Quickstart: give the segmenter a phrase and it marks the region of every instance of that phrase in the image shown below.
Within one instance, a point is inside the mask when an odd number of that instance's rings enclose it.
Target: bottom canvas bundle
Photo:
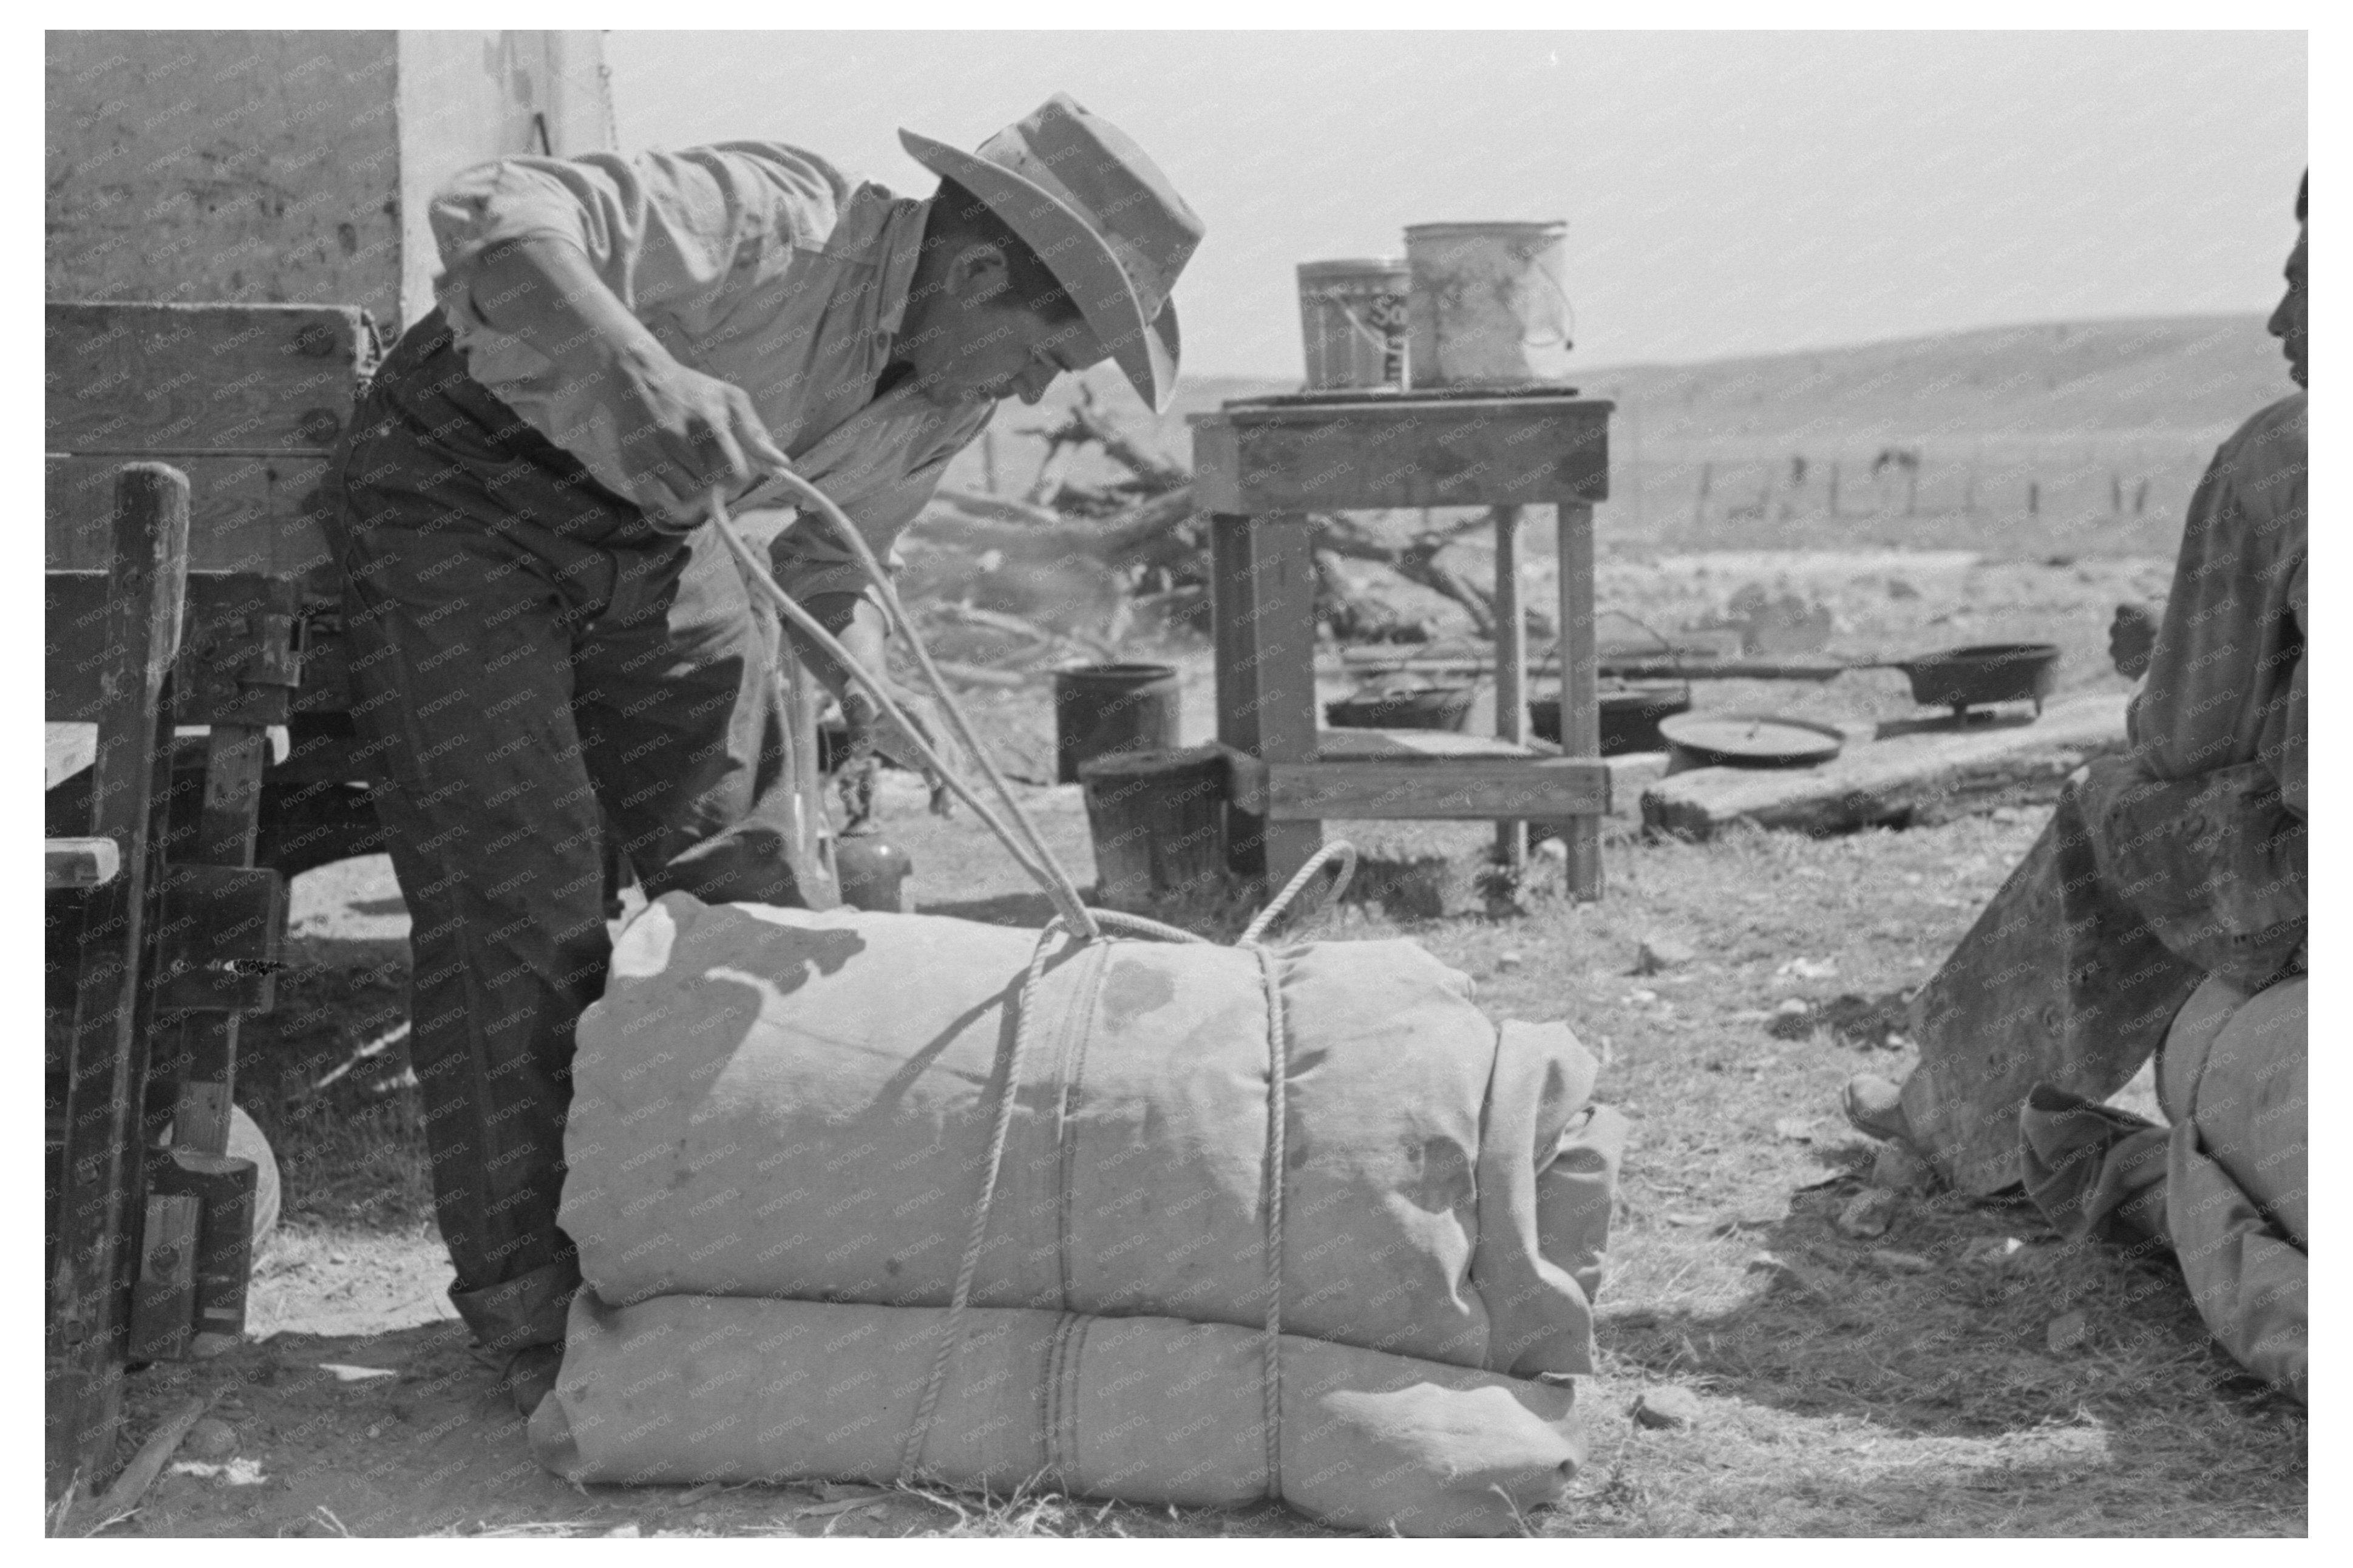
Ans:
[[[1108,1318],[1018,1309],[972,1309],[914,1461],[923,1478],[1003,1493],[1033,1481],[1071,1493],[1157,1505],[1239,1506],[1274,1495],[1327,1524],[1423,1536],[1514,1533],[1522,1513],[1555,1500],[1585,1456],[1571,1387],[1285,1335],[1273,1359],[1262,1331],[1156,1317]],[[614,1308],[585,1288],[574,1300],[562,1378],[530,1422],[533,1449],[543,1466],[574,1482],[644,1484],[822,1479],[889,1482],[899,1475],[947,1315],[946,1310],[750,1298],[664,1296]]]

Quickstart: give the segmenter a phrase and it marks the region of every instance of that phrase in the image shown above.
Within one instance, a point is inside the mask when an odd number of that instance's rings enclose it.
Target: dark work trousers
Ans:
[[[649,894],[682,889],[714,901],[800,902],[785,853],[791,822],[771,611],[751,604],[727,550],[706,528],[684,539],[665,536],[467,375],[438,312],[407,331],[375,379],[332,468],[341,501],[332,529],[345,579],[344,623],[354,721],[382,778],[375,795],[412,925],[411,1050],[423,1103],[438,1222],[456,1271],[450,1297],[479,1339],[498,1350],[561,1342],[578,1265],[557,1218],[575,1019],[603,991],[610,947],[604,914],[604,842],[609,825]]]

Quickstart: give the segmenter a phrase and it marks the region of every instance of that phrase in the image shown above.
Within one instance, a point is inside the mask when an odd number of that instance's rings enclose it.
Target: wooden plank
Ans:
[[[135,1287],[128,1343],[128,1356],[139,1360],[181,1359],[195,1331],[195,1265],[203,1204],[192,1195],[161,1195],[147,1198],[141,1244],[141,1268]]]
[[[105,838],[71,837],[45,839],[46,889],[53,889],[94,888],[111,881],[119,874],[121,866],[120,849],[113,840]]]
[[[1570,757],[1599,758],[1600,751],[1594,592],[1595,553],[1593,509],[1588,500],[1565,494],[1556,500],[1558,658],[1561,668],[1561,748]],[[1598,820],[1588,817],[1568,824],[1563,841],[1567,851],[1567,885],[1572,898],[1583,901],[1599,900],[1604,887]]]
[[[1525,626],[1521,600],[1521,507],[1500,506],[1491,509],[1494,530],[1495,702],[1497,739],[1513,743],[1525,742],[1527,725]],[[1515,871],[1525,866],[1527,847],[1526,823],[1506,818],[1496,823],[1497,854],[1505,866]]]
[[[1357,405],[1297,410],[1228,410],[1193,416],[1197,505],[1212,512],[1249,513],[1296,510],[1545,503],[1567,496],[1589,503],[1608,499],[1608,402],[1579,399],[1504,399],[1383,408]]]
[[[261,784],[269,745],[265,731],[248,725],[216,724],[206,738],[205,796],[195,844],[174,858],[238,868],[251,868],[257,838]],[[225,1155],[229,1131],[240,1014],[189,1015],[179,1023],[179,1052],[183,1075],[176,1095],[172,1142],[176,1145],[207,1155]]]
[[[158,464],[126,466],[119,480],[113,575],[108,592],[102,646],[110,651],[92,784],[92,833],[123,846],[124,874],[85,895],[64,1126],[56,1262],[49,1280],[47,1349],[51,1471],[97,1474],[114,1443],[132,1268],[132,1205],[140,1182],[151,992],[153,895],[159,869],[155,854],[169,771],[171,728],[160,704],[175,647],[185,571],[188,491],[185,476]]]
[[[286,911],[285,880],[270,868],[180,862],[167,867],[159,908],[156,1006],[175,1013],[269,1012],[274,1001],[274,979],[282,950]]]
[[[261,782],[269,753],[269,736],[260,727],[216,722],[206,738],[206,791],[196,843],[188,850],[176,852],[174,858],[248,868],[252,866]]]
[[[241,724],[259,727],[286,722],[299,675],[290,650],[300,592],[290,581],[243,573],[188,574],[175,672],[175,712],[184,724]],[[45,718],[52,723],[91,720],[103,707],[110,588],[106,573],[79,571],[47,573],[45,581]]]
[[[1359,761],[1264,763],[1266,818],[1275,823],[1337,818],[1373,819],[1591,818],[1609,809],[1609,769],[1599,760],[1569,758],[1453,758],[1393,762]]]
[[[191,481],[191,570],[265,574],[301,579],[307,598],[332,603],[341,596],[341,578],[320,520],[328,500],[323,486],[328,466],[324,456],[233,455],[172,458]],[[45,460],[45,565],[50,570],[104,570],[107,564],[113,475],[123,458],[50,455]]]
[[[1851,746],[1837,758],[1815,768],[1790,770],[1697,769],[1664,777],[1642,796],[1642,820],[1651,828],[1704,841],[1736,821],[1820,835],[1880,824],[1938,822],[2001,805],[2053,802],[2066,775],[2087,759],[2124,749],[2126,694],[2101,691],[2050,703],[2042,718],[1953,727],[1948,720],[1932,728],[1906,721],[1881,727],[1885,738]]]
[[[323,453],[335,443],[355,409],[362,378],[373,365],[375,348],[365,314],[353,307],[53,301],[47,306],[45,344],[45,451],[124,455],[212,452]]]
[[[1493,737],[1441,731],[1360,729],[1327,729],[1319,732],[1316,758],[1327,761],[1353,760],[1399,761],[1430,757],[1513,757],[1537,754],[1525,742],[1515,743]]]
[[[1219,742],[1264,761],[1305,762],[1316,755],[1317,733],[1314,671],[1314,634],[1312,524],[1302,515],[1287,514],[1258,518],[1221,514],[1211,518],[1211,586]],[[1229,844],[1238,869],[1277,888],[1322,847],[1321,828],[1310,821],[1236,823],[1229,820]]]

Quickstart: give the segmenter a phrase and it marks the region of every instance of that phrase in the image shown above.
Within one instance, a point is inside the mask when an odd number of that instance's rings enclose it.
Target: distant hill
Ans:
[[[1602,366],[1578,372],[1576,385],[1620,404],[1612,428],[1613,500],[1601,510],[1605,538],[1681,547],[1802,545],[1832,542],[2165,554],[2172,550],[2186,497],[2216,442],[2256,409],[2295,390],[2261,316],[2253,314],[2038,324],[1692,364]],[[1087,375],[1115,418],[1175,457],[1190,458],[1185,416],[1232,398],[1297,390],[1297,382],[1197,375],[1181,384],[1176,407],[1154,419],[1111,366]],[[1047,422],[1077,392],[1066,381],[1036,410],[1011,405],[998,415],[998,486],[1018,491],[1036,472],[1043,444],[1013,432]],[[978,488],[984,467],[977,450],[961,457],[948,482]]]
[[[2006,327],[1851,347],[1681,365],[1612,366],[1586,373],[1580,384],[1618,399],[1644,421],[1644,441],[1727,447],[1740,441],[1784,447],[1813,432],[1838,432],[1841,442],[1943,441],[1959,438],[2031,440],[2066,432],[2158,438],[2227,431],[2260,406],[2293,390],[2277,343],[2265,333],[2261,316],[2179,318]]]

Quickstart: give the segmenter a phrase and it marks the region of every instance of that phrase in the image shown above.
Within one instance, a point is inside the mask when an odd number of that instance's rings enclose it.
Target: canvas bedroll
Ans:
[[[1256,947],[1054,937],[1023,1016],[1023,989],[1039,933],[934,917],[705,904],[673,893],[647,910],[617,942],[607,990],[579,1024],[562,1220],[596,1297],[618,1308],[664,1296],[755,1297],[928,1309],[947,1305],[971,1226],[1002,1070],[1017,1029],[1031,1031],[970,1300],[972,1306],[1261,1327],[1279,1280],[1281,1327],[1291,1334],[1523,1377],[1591,1371],[1591,1321],[1625,1122],[1589,1099],[1597,1066],[1563,1025],[1493,1024],[1468,999],[1469,981],[1408,941]]]
[[[1159,1506],[1235,1507],[1275,1497],[1334,1526],[1426,1536],[1514,1534],[1525,1512],[1555,1500],[1585,1455],[1569,1388],[1289,1336],[1282,1340],[1280,1416],[1270,1422],[1260,1332],[1155,1317],[1095,1318],[1034,1310],[976,1309],[930,1425],[922,1475],[1003,1497],[1026,1485]],[[944,1310],[670,1295],[616,1309],[585,1290],[575,1300],[564,1373],[530,1423],[533,1450],[545,1468],[575,1482],[645,1484],[757,1481],[811,1476],[888,1483],[897,1478]]]

